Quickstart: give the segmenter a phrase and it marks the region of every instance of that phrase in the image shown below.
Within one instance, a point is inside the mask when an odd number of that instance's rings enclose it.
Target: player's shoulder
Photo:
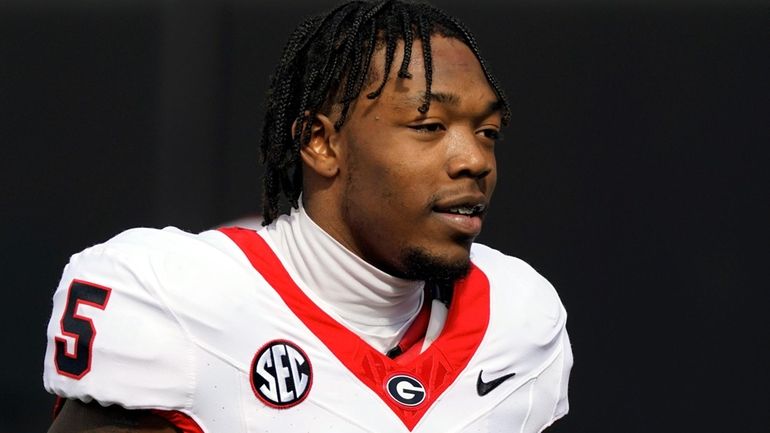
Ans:
[[[177,259],[174,261],[194,260],[192,261],[205,260],[218,255],[233,255],[232,244],[225,235],[215,230],[198,233],[190,233],[177,228],[169,226],[162,229],[141,227],[128,229],[103,242],[89,247],[73,255],[70,259],[70,265],[89,261],[97,257],[106,258],[129,265],[149,264],[158,260]]]
[[[89,248],[85,251],[96,249],[105,249],[130,254],[138,251],[144,254],[164,254],[206,250],[212,247],[216,247],[216,240],[224,235],[216,231],[208,231],[200,233],[191,233],[172,226],[169,226],[161,229],[142,227],[132,228],[119,233],[106,241]]]
[[[162,229],[136,228],[127,230],[102,243],[88,248],[72,256],[54,296],[55,308],[67,304],[69,288],[72,284],[84,282],[91,285],[109,288],[111,311],[120,310],[137,317],[156,317],[153,323],[178,322],[187,333],[196,340],[206,329],[223,329],[231,318],[233,301],[256,292],[255,287],[264,287],[245,255],[227,235],[217,230],[193,234],[171,227]]]
[[[198,236],[171,228],[159,230],[140,228],[125,231],[106,241],[88,248],[72,256],[53,295],[53,307],[48,329],[48,341],[44,378],[46,389],[60,396],[88,401],[95,399],[104,404],[118,403],[128,408],[161,407],[185,408],[192,392],[190,378],[193,374],[194,328],[184,319],[189,309],[180,299],[191,299],[196,306],[201,292],[188,282],[197,278],[193,275],[184,281],[180,275],[187,274],[179,271],[179,257],[202,256],[196,265],[189,265],[189,269],[198,269],[214,255]],[[66,348],[68,343],[62,336],[75,337],[76,349]],[[90,322],[90,333],[76,324],[84,320]]]
[[[207,291],[200,286],[204,283],[211,287],[217,286],[212,280],[227,274],[241,273],[246,269],[250,269],[248,262],[240,250],[225,234],[215,230],[194,234],[172,227],[162,229],[138,228],[129,229],[102,243],[90,247],[73,255],[65,268],[64,278],[83,280],[107,286],[113,285],[116,290],[127,293],[146,293],[152,297],[165,296],[170,303],[176,298],[192,300],[200,298],[202,303],[207,302]]]
[[[482,244],[474,243],[471,250],[471,259],[474,265],[480,268],[486,274],[490,277],[510,285],[514,285],[522,289],[538,290],[547,292],[555,295],[555,291],[550,282],[529,264],[523,260]]]
[[[484,272],[490,283],[491,296],[495,299],[495,304],[509,309],[512,317],[529,318],[540,317],[553,326],[563,327],[566,320],[566,312],[555,288],[548,280],[529,264],[523,260],[482,244],[473,244],[471,251],[471,259],[474,265]]]
[[[471,249],[471,259],[474,264],[478,266],[483,266],[491,270],[495,270],[501,268],[510,272],[516,272],[529,276],[540,275],[530,265],[520,258],[506,254],[496,249],[486,245],[478,243],[473,243]]]

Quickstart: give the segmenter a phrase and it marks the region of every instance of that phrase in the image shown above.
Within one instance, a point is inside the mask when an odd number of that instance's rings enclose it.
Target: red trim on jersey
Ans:
[[[356,377],[380,397],[411,431],[435,401],[455,380],[468,363],[481,342],[489,323],[489,281],[483,272],[473,264],[467,276],[456,283],[452,302],[442,333],[427,350],[405,361],[391,359],[373,348],[351,331],[337,322],[310,300],[292,279],[278,258],[263,238],[254,231],[240,228],[219,229],[240,247],[254,267],[276,291],[290,309]],[[413,407],[406,407],[398,403],[388,394],[385,384],[395,373],[403,373],[419,380],[424,386],[427,394],[423,402]]]
[[[179,411],[150,409],[150,412],[165,419],[177,428],[182,433],[204,433],[204,430],[189,416]]]
[[[63,408],[66,399],[60,396],[56,395],[56,398],[53,406],[52,415],[52,420],[55,420]]]
[[[205,433],[203,429],[189,416],[179,411],[166,410],[150,409],[149,411],[165,419],[181,431],[179,433]],[[53,410],[53,420],[57,417],[61,411],[67,399],[57,395]]]
[[[419,355],[429,323],[431,308],[431,303],[429,298],[430,292],[426,290],[426,296],[422,308],[398,344],[401,353],[393,359],[400,364],[405,364],[411,361]]]

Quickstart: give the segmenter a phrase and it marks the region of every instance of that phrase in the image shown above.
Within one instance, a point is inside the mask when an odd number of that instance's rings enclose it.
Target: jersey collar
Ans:
[[[335,320],[309,299],[293,280],[281,262],[265,240],[257,233],[249,229],[231,228],[220,230],[226,235],[242,250],[252,265],[278,294],[289,308],[305,325],[334,355],[337,359],[363,383],[381,398],[410,431],[414,428],[433,404],[456,379],[475,353],[486,331],[489,321],[489,281],[483,272],[473,264],[468,275],[456,283],[453,298],[443,331],[427,350],[404,362],[390,358],[376,350],[351,331]],[[419,381],[425,388],[425,398],[419,405],[409,406],[401,404],[389,395],[386,385],[390,379],[400,375],[407,375]]]

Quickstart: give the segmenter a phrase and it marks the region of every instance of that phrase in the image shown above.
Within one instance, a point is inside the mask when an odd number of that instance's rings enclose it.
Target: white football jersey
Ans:
[[[567,384],[573,357],[565,327],[566,314],[552,286],[526,263],[476,243],[471,250],[472,269],[468,276],[457,283],[442,332],[425,351],[414,356],[390,358],[377,351],[310,300],[301,278],[285,267],[269,237],[248,229],[225,229],[193,235],[169,227],[163,230],[133,229],[73,256],[54,296],[45,362],[44,382],[47,390],[60,396],[135,409],[154,409],[189,432],[226,433],[286,432],[380,433],[385,432],[499,432],[538,433],[568,411]]]

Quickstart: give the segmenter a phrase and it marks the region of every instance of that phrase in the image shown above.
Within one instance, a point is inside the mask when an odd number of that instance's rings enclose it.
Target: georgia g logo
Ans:
[[[398,403],[402,405],[411,407],[416,406],[424,401],[427,393],[422,383],[415,378],[404,374],[397,374],[388,379],[386,386],[386,390],[389,396]]]
[[[250,376],[252,388],[256,396],[263,402],[269,406],[280,409],[289,408],[302,402],[307,396],[312,384],[312,368],[306,354],[297,346],[293,343],[285,340],[273,340],[264,345],[255,355],[251,367]]]

